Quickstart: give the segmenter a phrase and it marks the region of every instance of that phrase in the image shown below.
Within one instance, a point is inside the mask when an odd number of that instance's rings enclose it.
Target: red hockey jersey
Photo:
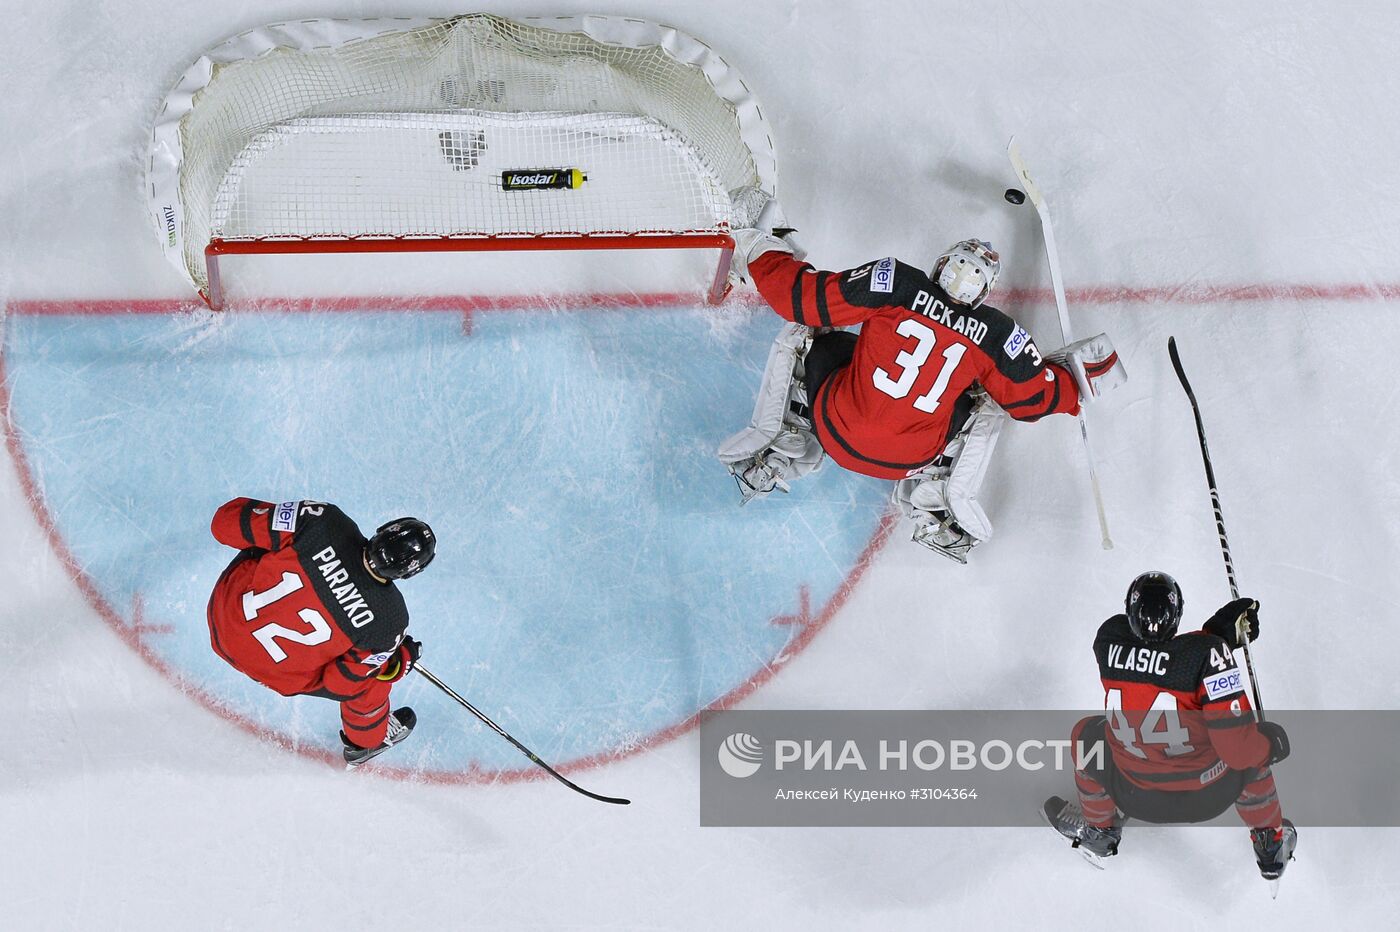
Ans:
[[[1115,768],[1134,784],[1151,790],[1197,790],[1233,770],[1245,770],[1266,765],[1270,752],[1269,741],[1259,732],[1246,689],[1244,678],[1223,638],[1201,631],[1182,634],[1163,644],[1146,644],[1133,636],[1126,615],[1116,614],[1099,628],[1094,647],[1104,689],[1108,723],[1106,733]]]
[[[361,562],[366,541],[356,525],[336,506],[309,500],[275,504],[238,497],[219,508],[211,524],[214,538],[241,551],[218,580],[209,602],[207,616],[213,650],[240,672],[286,696],[312,692],[342,700],[355,696],[389,658],[405,633],[409,613],[393,582],[378,582]]]
[[[1028,332],[1007,315],[985,304],[974,309],[954,303],[922,270],[888,258],[839,273],[820,271],[782,251],[770,250],[749,263],[750,276],[766,301],[785,319],[813,327],[862,326],[851,364],[829,376],[811,403],[816,434],[824,450],[845,469],[881,478],[900,479],[933,461],[961,426],[969,407],[956,404],[976,382],[1013,418],[1031,422],[1051,413],[1078,413],[1080,393],[1069,371],[1044,361]]]

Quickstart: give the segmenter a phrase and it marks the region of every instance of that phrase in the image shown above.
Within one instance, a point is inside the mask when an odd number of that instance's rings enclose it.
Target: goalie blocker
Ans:
[[[1128,381],[1126,371],[1107,334],[1101,333],[1087,339],[1076,341],[1048,355],[1048,360],[1068,369],[1074,376],[1082,398],[1092,400]]]

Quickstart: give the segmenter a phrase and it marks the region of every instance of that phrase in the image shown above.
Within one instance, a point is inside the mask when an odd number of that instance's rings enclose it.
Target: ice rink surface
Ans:
[[[1076,332],[1112,334],[1132,380],[1090,412],[1116,550],[1101,551],[1076,426],[1067,418],[1006,430],[983,497],[998,534],[961,568],[884,531],[884,485],[827,468],[793,492],[743,508],[711,450],[744,422],[777,318],[740,297],[721,310],[703,308],[704,262],[695,257],[510,258],[362,263],[228,262],[235,294],[370,294],[351,311],[203,312],[159,253],[141,189],[148,128],[162,94],[195,55],[238,30],[297,17],[459,13],[425,4],[7,4],[0,95],[0,286],[7,462],[0,475],[8,570],[0,594],[0,699],[13,721],[0,762],[0,893],[7,929],[321,929],[374,921],[433,928],[772,929],[1394,927],[1396,831],[1306,828],[1277,902],[1256,875],[1245,829],[1130,828],[1107,872],[1093,872],[1047,829],[699,829],[694,714],[715,702],[750,708],[1095,708],[1101,697],[1089,644],[1135,574],[1160,567],[1182,581],[1192,624],[1228,598],[1190,416],[1164,351],[1174,333],[1203,406],[1242,589],[1264,603],[1264,634],[1255,652],[1265,699],[1273,708],[1396,708],[1397,439],[1387,421],[1400,282],[1400,184],[1391,170],[1399,13],[1390,4],[1114,4],[718,3],[642,3],[607,10],[671,23],[709,42],[746,74],[776,132],[782,199],[815,263],[835,270],[891,254],[921,265],[967,235],[991,239],[1004,255],[1002,305],[1050,349],[1060,342],[1034,213],[1006,204],[1005,140],[1014,133],[1052,202]],[[329,767],[335,723],[330,703],[277,700],[218,665],[204,643],[203,601],[228,556],[206,533],[214,507],[233,494],[334,499],[366,528],[403,510],[430,519],[443,537],[438,564],[403,588],[427,662],[546,758],[577,762],[580,783],[635,800],[622,811],[519,776],[524,761],[417,681],[395,693],[420,711],[419,731],[379,776]],[[598,11],[564,0],[492,6],[507,15]],[[448,296],[495,296],[497,309],[466,313]]]

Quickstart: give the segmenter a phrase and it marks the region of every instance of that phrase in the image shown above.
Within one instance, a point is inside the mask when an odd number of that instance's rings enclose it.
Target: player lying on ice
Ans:
[[[405,676],[419,657],[420,643],[406,635],[409,613],[393,581],[413,577],[432,561],[436,539],[427,524],[414,518],[399,518],[382,526],[367,540],[353,521],[334,505],[309,500],[276,504],[238,497],[220,507],[212,520],[212,535],[221,543],[240,550],[216,584],[207,608],[212,649],[238,671],[285,696],[310,695],[339,701],[341,707],[343,755],[348,768],[356,767],[406,738],[417,721],[411,708],[390,711],[391,686]]]
[[[1273,882],[1280,877],[1298,841],[1296,829],[1283,815],[1270,766],[1289,755],[1288,736],[1278,723],[1257,721],[1231,650],[1240,647],[1239,623],[1243,617],[1250,642],[1259,634],[1258,602],[1238,598],[1219,609],[1198,632],[1177,634],[1185,599],[1174,579],[1165,573],[1148,572],[1133,580],[1125,600],[1125,613],[1112,616],[1099,628],[1094,644],[1109,715],[1084,718],[1074,728],[1071,747],[1088,747],[1105,740],[1110,754],[1085,754],[1075,771],[1079,805],[1054,797],[1046,801],[1043,812],[1054,828],[1094,859],[1116,855],[1120,841],[1122,816],[1155,823],[1191,823],[1212,820],[1232,804],[1248,827],[1262,877]]]
[[[785,231],[776,202],[769,202],[755,229],[736,230],[735,269],[748,275],[769,305],[792,324],[782,330],[770,353],[750,426],[727,440],[717,453],[739,483],[744,504],[818,468],[825,453],[849,471],[897,481],[892,498],[914,522],[913,540],[964,563],[970,549],[991,536],[992,526],[976,498],[1006,415],[1023,422],[1058,413],[1077,414],[1081,397],[1096,395],[1126,378],[1107,337],[1101,334],[1043,358],[1027,331],[1009,316],[985,303],[1000,273],[999,257],[989,244],[973,240],[961,241],[937,259],[930,274],[889,257],[840,273],[820,271],[798,258],[791,243],[771,231]],[[862,323],[860,333],[833,329]],[[1076,384],[1077,371],[1085,372],[1085,385]]]

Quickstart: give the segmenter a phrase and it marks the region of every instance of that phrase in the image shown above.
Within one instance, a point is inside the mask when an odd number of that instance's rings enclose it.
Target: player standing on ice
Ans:
[[[971,548],[990,537],[993,528],[976,498],[1005,416],[1031,422],[1053,413],[1077,414],[1084,393],[1095,394],[1125,379],[1109,340],[1102,334],[1044,358],[1025,329],[986,302],[1000,273],[999,257],[988,243],[972,240],[957,243],[937,259],[930,274],[889,257],[840,273],[817,270],[794,254],[793,244],[778,235],[787,232],[774,201],[768,204],[756,228],[735,231],[735,267],[746,272],[770,306],[792,324],[782,330],[771,351],[750,426],[727,440],[717,453],[737,480],[745,503],[816,469],[826,453],[847,470],[897,481],[892,498],[915,523],[913,540],[964,563]],[[1071,353],[1081,360],[1089,384],[1078,386],[1067,362]],[[859,334],[834,328],[863,324]]]
[[[1278,881],[1297,843],[1297,831],[1283,816],[1270,766],[1289,755],[1286,731],[1275,722],[1257,722],[1231,650],[1240,647],[1237,623],[1246,618],[1249,642],[1259,635],[1258,602],[1242,597],[1221,607],[1198,632],[1177,635],[1184,599],[1175,579],[1164,573],[1148,572],[1133,580],[1125,601],[1126,613],[1112,616],[1100,627],[1094,645],[1109,715],[1084,718],[1074,728],[1071,746],[1089,748],[1106,739],[1109,755],[1085,754],[1075,773],[1079,805],[1051,796],[1043,811],[1053,827],[1094,859],[1116,855],[1121,838],[1120,815],[1155,823],[1191,823],[1212,820],[1232,804],[1249,827],[1258,867],[1266,881]]]
[[[405,634],[409,615],[394,582],[414,576],[432,561],[436,539],[427,524],[414,518],[399,518],[382,526],[367,540],[352,521],[335,505],[305,500],[276,504],[239,497],[219,507],[210,530],[219,542],[240,550],[216,584],[207,609],[212,648],[234,668],[283,695],[312,695],[340,702],[346,767],[354,768],[408,737],[417,720],[411,708],[390,711],[391,686],[405,676],[418,659],[421,644]]]

